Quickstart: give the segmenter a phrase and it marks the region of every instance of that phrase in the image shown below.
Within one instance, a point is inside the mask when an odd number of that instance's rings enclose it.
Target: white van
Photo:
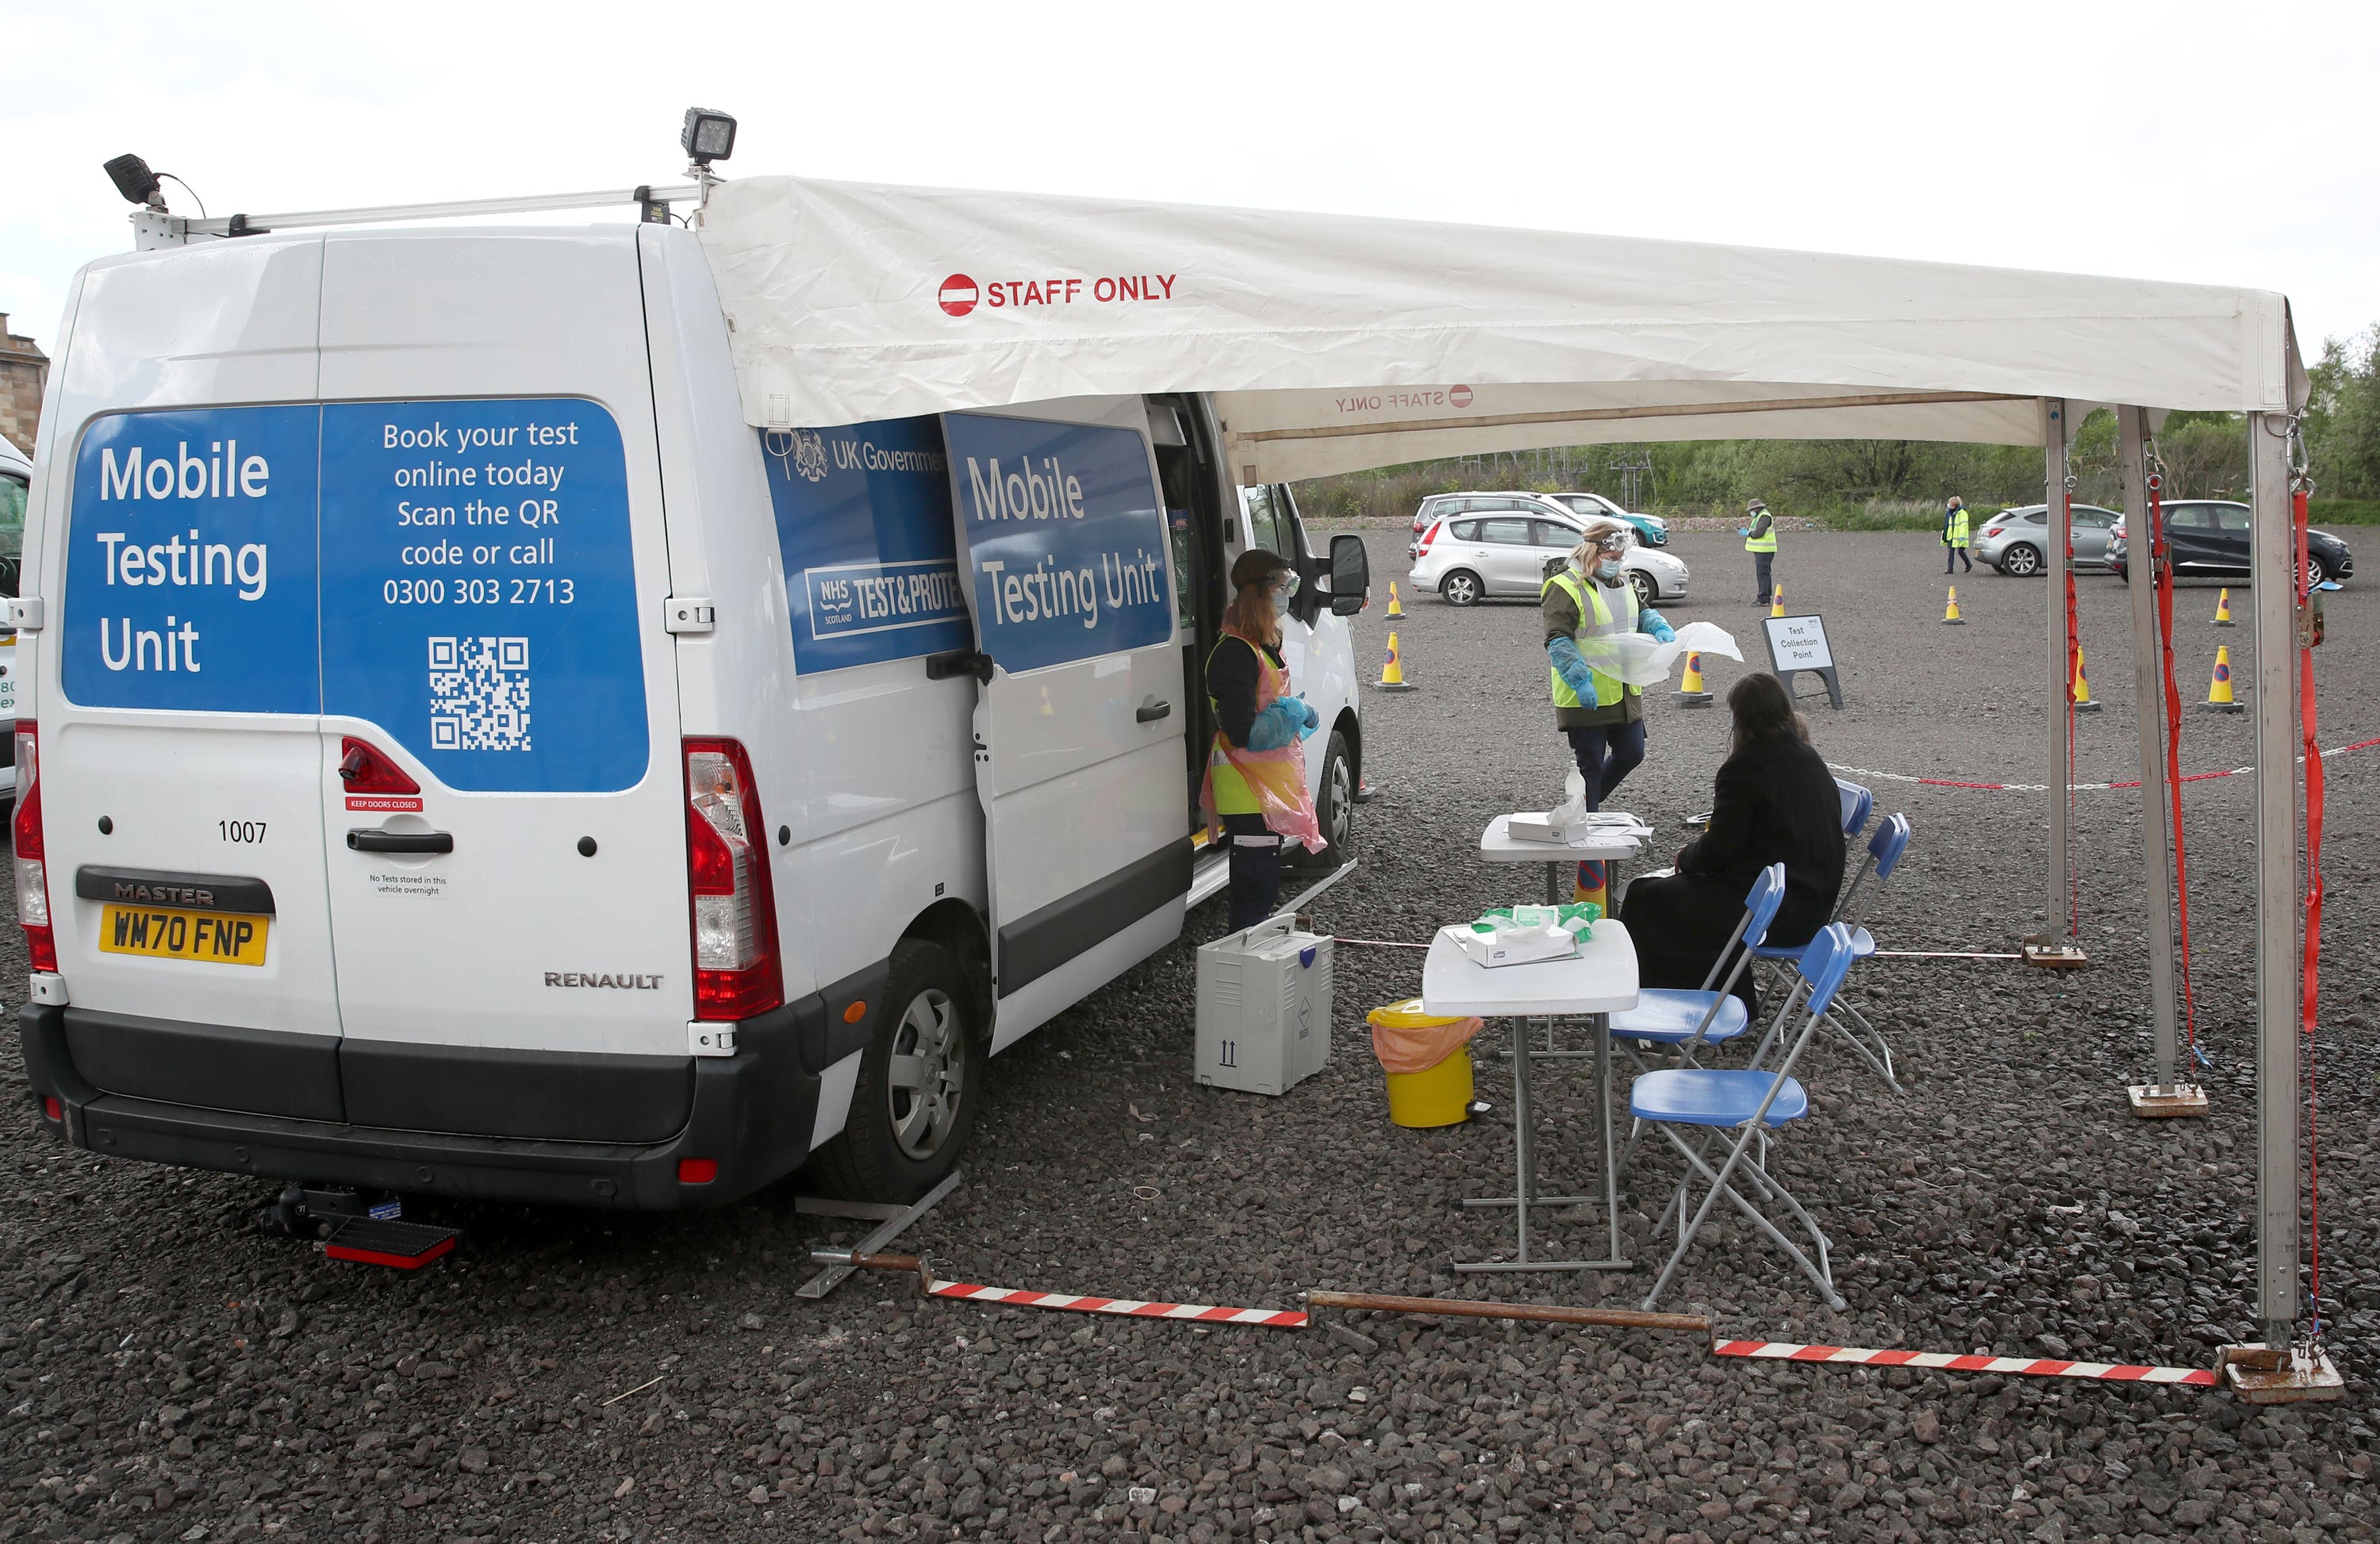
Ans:
[[[974,1123],[981,1062],[1179,936],[1186,909],[1224,883],[1194,808],[1212,715],[1200,682],[1232,560],[1251,542],[1283,552],[1305,577],[1287,640],[1296,682],[1325,720],[1307,765],[1331,844],[1344,845],[1363,748],[1348,623],[1369,585],[1360,541],[1312,557],[1286,486],[1237,488],[1204,397],[1089,398],[810,431],[747,428],[711,273],[692,233],[649,225],[510,230],[406,229],[222,239],[95,261],[78,277],[44,413],[25,541],[15,848],[33,979],[22,1025],[28,1076],[45,1124],[76,1147],[299,1182],[532,1201],[664,1208],[727,1201],[812,1161],[832,1185],[875,1199],[915,1198],[951,1169]]]

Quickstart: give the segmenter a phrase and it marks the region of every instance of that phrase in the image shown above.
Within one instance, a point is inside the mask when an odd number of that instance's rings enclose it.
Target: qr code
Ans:
[[[441,750],[530,750],[530,685],[528,670],[528,640],[525,638],[432,638],[429,639],[431,748]]]

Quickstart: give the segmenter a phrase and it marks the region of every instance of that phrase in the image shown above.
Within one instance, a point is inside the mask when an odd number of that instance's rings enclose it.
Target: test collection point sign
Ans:
[[[1822,676],[1831,706],[1841,709],[1842,698],[1837,666],[1821,616],[1814,614],[1763,618],[1765,636],[1774,673],[1786,684],[1790,693],[1796,672],[1813,672]]]

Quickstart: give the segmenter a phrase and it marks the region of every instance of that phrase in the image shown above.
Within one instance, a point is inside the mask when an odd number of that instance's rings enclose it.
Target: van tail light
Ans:
[[[1433,522],[1427,530],[1423,534],[1416,555],[1426,555],[1439,532],[1443,528],[1444,523],[1442,519]]]
[[[417,795],[420,793],[419,784],[375,746],[354,736],[342,736],[343,757],[336,771],[348,795]]]
[[[707,1021],[733,1021],[766,1012],[783,1004],[783,991],[765,826],[748,758],[743,747],[735,740],[688,737],[684,742],[687,807],[688,869],[696,974],[696,1017]]]
[[[55,973],[57,965],[46,878],[41,811],[37,730],[34,721],[18,719],[15,725],[14,751],[18,788],[12,827],[18,917],[27,939],[30,970]]]

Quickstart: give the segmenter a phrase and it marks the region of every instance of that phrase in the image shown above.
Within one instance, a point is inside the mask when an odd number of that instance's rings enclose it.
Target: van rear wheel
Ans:
[[[900,1204],[916,1200],[951,1172],[966,1146],[975,1120],[987,1050],[973,1014],[973,993],[959,958],[939,945],[913,939],[894,946],[876,1035],[864,1051],[844,1131],[809,1160],[813,1177],[823,1188],[848,1198]]]

